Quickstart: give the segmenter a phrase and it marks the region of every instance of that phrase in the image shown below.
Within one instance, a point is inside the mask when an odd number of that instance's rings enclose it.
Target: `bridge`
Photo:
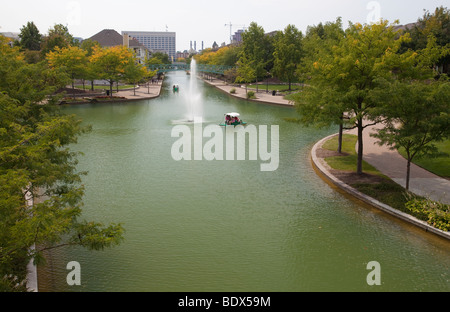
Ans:
[[[148,69],[153,71],[157,70],[158,73],[162,73],[181,70],[186,71],[190,71],[190,64],[180,63],[175,63],[173,64],[156,64],[148,65]],[[226,71],[234,67],[231,66],[220,65],[197,64],[197,72],[210,73],[219,74],[223,75]]]

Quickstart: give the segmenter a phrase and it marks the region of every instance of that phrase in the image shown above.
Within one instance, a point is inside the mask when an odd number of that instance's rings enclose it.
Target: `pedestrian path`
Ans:
[[[160,83],[151,84],[148,86],[141,86],[135,90],[123,90],[116,93],[114,95],[119,97],[123,97],[127,99],[128,100],[142,100],[155,98],[159,96],[161,91],[162,86],[162,82],[158,82]]]
[[[406,178],[407,162],[405,158],[399,154],[397,150],[392,150],[386,145],[381,146],[376,143],[377,139],[369,135],[384,126],[382,124],[378,124],[365,129],[363,133],[364,146],[363,159],[381,172],[400,185],[406,187]],[[444,179],[414,164],[411,165],[409,190],[413,193],[422,196],[428,197],[433,200],[439,201],[446,204],[450,204],[450,180]],[[350,134],[357,134],[357,130],[355,129],[347,132]]]
[[[247,99],[246,92],[245,88],[239,87],[235,85],[231,85],[221,80],[217,79],[211,80],[204,80],[206,83],[216,87],[232,96],[243,99]],[[249,100],[263,103],[280,105],[293,106],[293,103],[288,100],[284,99],[284,97],[279,95],[272,95],[272,93],[260,92],[255,93],[256,99]],[[234,88],[236,92],[232,94],[229,92]]]

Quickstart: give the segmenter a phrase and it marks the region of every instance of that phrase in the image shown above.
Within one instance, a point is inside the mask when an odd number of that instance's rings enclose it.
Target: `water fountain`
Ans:
[[[201,95],[200,91],[198,87],[197,78],[197,66],[196,61],[193,57],[191,63],[190,80],[189,89],[187,93],[185,93],[186,97],[185,100],[187,104],[187,110],[188,114],[187,118],[188,122],[194,122],[194,117],[198,117],[201,116]]]

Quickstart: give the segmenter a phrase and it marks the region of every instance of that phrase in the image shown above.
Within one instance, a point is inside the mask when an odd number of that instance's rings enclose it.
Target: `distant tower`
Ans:
[[[204,42],[202,40],[202,52],[204,48]]]
[[[190,41],[190,49],[191,51],[193,46],[192,45],[192,41]]]
[[[197,50],[196,47],[196,41],[194,41],[194,50],[196,51]]]

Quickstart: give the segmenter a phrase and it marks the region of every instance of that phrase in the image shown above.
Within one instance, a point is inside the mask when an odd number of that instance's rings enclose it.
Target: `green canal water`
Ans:
[[[318,176],[312,167],[309,154],[314,143],[336,129],[318,130],[287,122],[283,118],[295,115],[294,109],[237,100],[199,81],[201,109],[204,125],[219,124],[225,112],[237,111],[251,125],[279,125],[279,168],[275,171],[264,172],[260,170],[261,160],[175,161],[170,152],[177,138],[171,137],[172,128],[186,117],[189,76],[182,72],[167,75],[161,96],[156,99],[127,103],[84,105],[65,107],[64,112],[77,115],[93,127],[93,131],[81,137],[73,149],[85,153],[79,159],[79,169],[90,173],[82,179],[86,189],[84,215],[88,219],[105,223],[122,222],[126,230],[125,239],[120,246],[98,252],[75,248],[58,249],[47,255],[47,265],[38,270],[40,291],[146,291],[150,292],[247,291],[295,292],[300,291],[450,291],[450,245],[448,241],[427,233],[352,199],[333,188]],[[70,261],[79,261],[81,268],[81,286],[68,286],[66,279],[70,271],[66,267]],[[380,263],[381,286],[369,286],[365,278],[372,271],[366,268],[371,260]],[[180,93],[172,93],[173,83],[180,84]]]

